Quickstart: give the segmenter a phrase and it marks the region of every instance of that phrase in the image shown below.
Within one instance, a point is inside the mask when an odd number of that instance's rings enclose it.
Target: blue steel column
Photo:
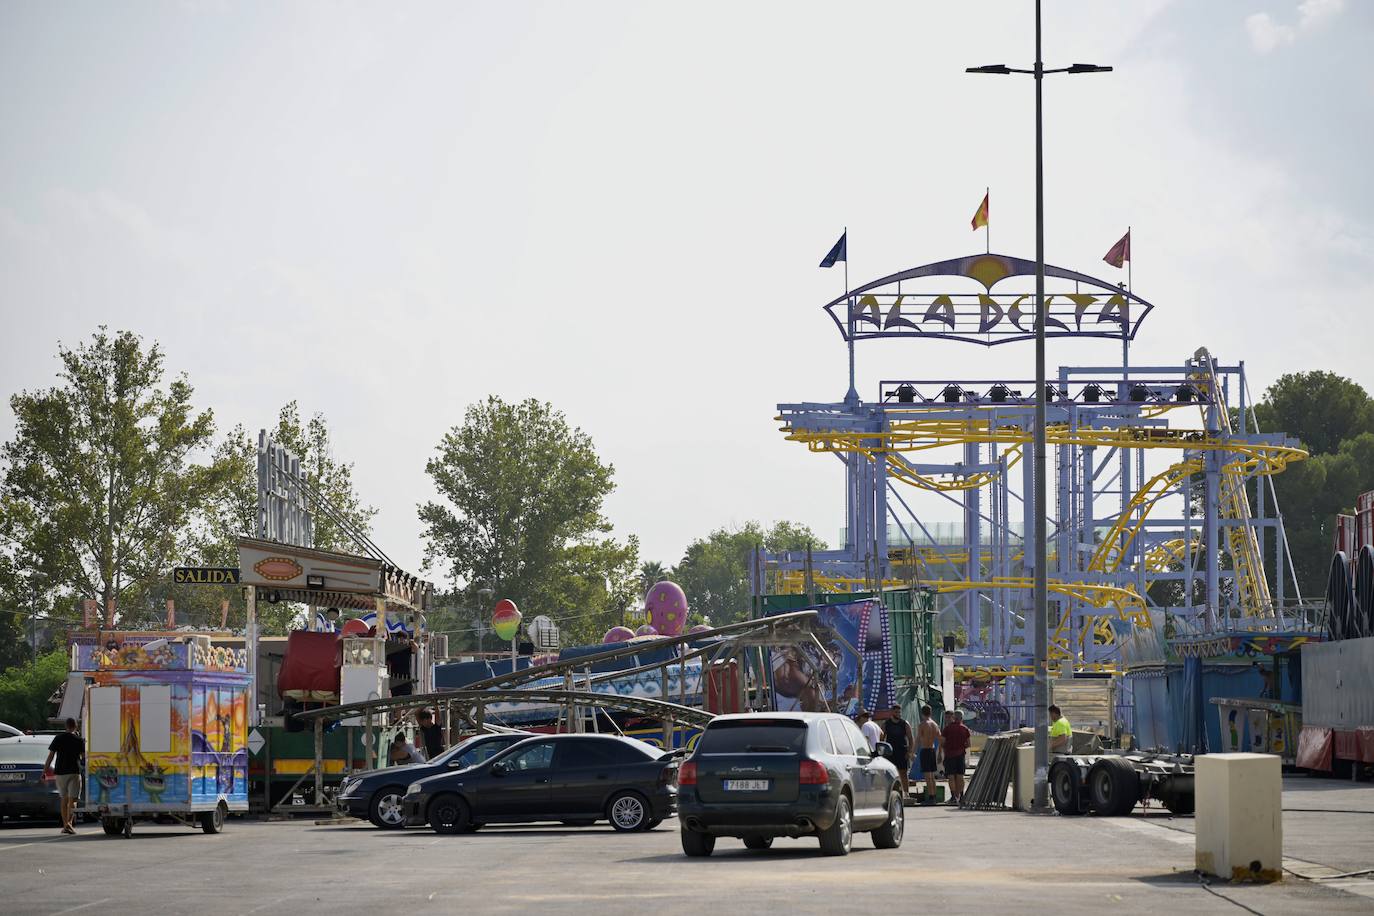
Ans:
[[[979,488],[971,488],[964,491],[964,540],[967,553],[966,571],[969,581],[974,582],[981,580],[981,501]],[[984,652],[981,629],[981,598],[977,589],[969,589],[965,594],[965,625],[968,636],[968,651]],[[965,467],[971,469],[980,463],[980,443],[970,442],[963,445]]]

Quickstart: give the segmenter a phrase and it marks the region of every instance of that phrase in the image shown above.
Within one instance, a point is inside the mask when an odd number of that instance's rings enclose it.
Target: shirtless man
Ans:
[[[932,710],[929,704],[921,707],[921,718],[916,733],[920,767],[926,784],[926,794],[922,804],[934,804],[936,799],[936,784],[937,758],[936,745],[941,733],[939,728],[932,718]]]

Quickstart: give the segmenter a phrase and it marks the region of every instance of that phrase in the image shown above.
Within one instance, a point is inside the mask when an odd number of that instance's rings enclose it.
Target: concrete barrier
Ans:
[[[1198,756],[1195,760],[1195,864],[1199,871],[1231,880],[1276,881],[1282,876],[1281,760],[1277,755],[1248,753],[1224,753]]]

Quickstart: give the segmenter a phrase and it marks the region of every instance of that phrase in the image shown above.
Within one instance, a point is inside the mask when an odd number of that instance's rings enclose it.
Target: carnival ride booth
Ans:
[[[380,699],[433,689],[433,659],[447,654],[446,638],[427,633],[424,615],[434,586],[380,560],[243,537],[239,542],[240,583],[248,587],[249,621],[255,620],[259,601],[303,603],[310,629],[294,631],[284,640],[260,640],[272,648],[264,653],[250,624],[251,657],[257,664],[257,685],[265,745],[263,806],[271,810],[285,803],[297,811],[327,807],[329,791],[367,755],[368,742],[386,735],[355,735],[360,718],[345,719],[327,736],[320,720],[314,722],[313,746],[291,735],[308,727],[295,715],[310,708]],[[299,790],[304,783],[313,785],[308,805]],[[392,725],[385,716],[372,724],[384,730]]]
[[[85,680],[83,720],[87,745],[83,813],[100,816],[106,834],[130,836],[136,818],[171,817],[184,824],[201,826],[205,833],[219,833],[228,813],[248,810],[248,718],[253,686],[245,651],[213,645],[209,634],[106,632],[82,635],[73,640],[73,666]]]

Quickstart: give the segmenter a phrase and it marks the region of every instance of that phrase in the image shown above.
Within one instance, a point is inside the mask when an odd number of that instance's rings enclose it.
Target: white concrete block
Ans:
[[[1015,775],[1013,783],[1013,807],[1018,810],[1027,811],[1031,809],[1034,797],[1034,745],[1020,745],[1016,750],[1016,760]]]
[[[1275,881],[1281,877],[1282,859],[1281,760],[1277,755],[1249,753],[1224,753],[1198,756],[1195,760],[1195,860],[1198,870],[1230,880]]]

